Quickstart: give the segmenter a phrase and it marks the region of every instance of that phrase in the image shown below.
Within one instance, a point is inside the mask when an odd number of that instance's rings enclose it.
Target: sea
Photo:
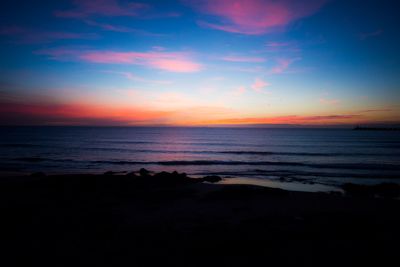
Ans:
[[[285,188],[294,187],[302,191],[322,190],[340,186],[345,183],[374,184],[385,182],[400,183],[400,131],[356,131],[351,129],[283,128],[177,127],[63,127],[0,127],[0,176],[7,176],[43,172],[47,174],[59,174],[102,173],[109,171],[125,173],[145,168],[151,171],[173,171],[184,172],[193,177],[199,177],[207,175],[218,175],[224,178],[224,183],[242,183],[259,184]]]

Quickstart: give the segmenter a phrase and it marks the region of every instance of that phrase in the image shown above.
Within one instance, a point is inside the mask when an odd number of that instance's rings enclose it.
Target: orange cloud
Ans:
[[[360,115],[336,115],[314,116],[306,116],[288,115],[290,116],[266,117],[259,117],[239,118],[235,118],[225,119],[213,121],[203,122],[206,124],[245,124],[296,124],[305,125],[310,124],[314,125],[323,124],[339,124],[354,123],[358,119],[363,117]]]
[[[339,100],[335,99],[330,99],[322,98],[318,101],[322,104],[327,105],[337,105],[341,102]]]
[[[307,116],[296,115],[263,117],[244,117],[233,109],[222,106],[195,106],[191,103],[186,106],[167,105],[168,101],[174,103],[188,100],[179,94],[170,93],[161,96],[149,106],[159,108],[157,109],[144,107],[120,106],[116,106],[100,104],[86,104],[77,102],[71,103],[29,103],[5,101],[0,102],[0,124],[5,125],[179,125],[183,126],[198,125],[234,125],[267,124],[324,125],[339,125],[367,123],[373,123],[379,121],[394,121],[391,117],[379,118],[370,117],[366,114],[350,114]]]

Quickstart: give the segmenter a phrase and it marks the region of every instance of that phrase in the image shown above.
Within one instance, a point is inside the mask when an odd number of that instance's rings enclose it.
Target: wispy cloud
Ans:
[[[230,55],[232,56],[226,56],[221,58],[222,60],[232,62],[239,62],[243,63],[244,62],[255,63],[259,63],[267,61],[264,58],[260,57],[241,56]]]
[[[36,51],[36,54],[45,55],[54,60],[74,60],[100,64],[128,64],[141,65],[157,69],[173,72],[196,72],[202,70],[203,66],[191,58],[190,54],[182,52],[165,52],[161,51],[139,52],[132,52],[134,51],[124,52],[107,50],[97,51],[86,51],[66,49],[60,49],[49,49]]]
[[[102,71],[103,73],[107,73],[119,75],[125,77],[125,78],[130,80],[148,83],[161,84],[165,85],[170,84],[172,84],[172,81],[162,80],[156,80],[146,79],[135,74],[131,72],[125,72],[115,71],[105,70],[107,71]]]
[[[230,66],[225,68],[229,71],[241,72],[250,73],[254,73],[261,74],[267,72],[266,68],[262,66],[243,67],[238,66]]]
[[[185,2],[200,12],[209,15],[217,17],[220,22],[201,21],[198,23],[202,26],[233,33],[238,33],[250,35],[260,35],[286,26],[293,21],[312,15],[316,12],[325,4],[326,0],[308,0],[304,1],[290,0],[281,1],[269,0],[238,0],[234,1],[228,0],[198,0],[192,1],[186,0]]]
[[[155,68],[172,72],[196,72],[201,71],[202,67],[199,63],[195,62],[190,59],[185,57],[186,56],[173,56],[171,57],[167,55],[164,55],[164,58],[159,58],[150,60],[148,63],[151,66]]]
[[[265,88],[271,84],[259,78],[256,78],[256,79],[252,85],[251,86],[251,87],[254,91],[259,93],[263,93]]]
[[[301,58],[299,57],[295,57],[297,58],[281,58],[276,60],[277,64],[276,66],[271,69],[271,73],[276,74],[280,74],[285,72],[291,65],[292,64],[296,61],[300,60]]]
[[[267,42],[266,45],[268,47],[287,47],[291,45],[291,43],[289,42]]]
[[[243,86],[242,86],[238,88],[234,90],[233,89],[232,95],[236,97],[243,95],[245,92],[246,94],[247,89]]]
[[[336,124],[341,124],[352,123],[363,116],[359,115],[331,115],[311,116],[289,115],[287,116],[265,117],[258,117],[236,118],[230,118],[213,121],[209,121],[208,123],[213,124],[294,124],[307,125]]]
[[[70,18],[85,18],[91,16],[107,16],[111,17],[118,16],[138,16],[139,12],[149,7],[147,4],[133,2],[123,3],[117,0],[75,0],[73,1],[75,8],[64,10],[56,11],[54,14],[59,17]]]
[[[386,112],[390,112],[393,110],[391,109],[369,109],[365,110],[361,110],[356,113],[375,113]]]
[[[266,51],[269,52],[283,52],[281,51],[290,52],[301,52],[301,50],[298,43],[296,42],[270,42],[272,41],[265,43]]]
[[[383,30],[380,29],[375,31],[370,32],[360,33],[359,36],[360,40],[364,40],[374,37],[381,36],[379,35],[383,34]]]
[[[319,101],[321,104],[326,105],[336,105],[340,104],[340,100],[336,99],[330,99],[324,98],[320,98]]]
[[[85,23],[91,26],[97,27],[105,31],[119,32],[122,33],[130,33],[142,35],[147,36],[153,36],[160,37],[167,36],[167,34],[165,34],[155,33],[139,29],[128,27],[122,26],[106,23],[100,23],[93,20],[89,20],[88,19],[84,20]]]

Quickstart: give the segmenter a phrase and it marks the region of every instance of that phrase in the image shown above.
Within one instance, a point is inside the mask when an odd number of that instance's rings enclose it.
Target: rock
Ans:
[[[171,173],[163,171],[164,172],[157,173],[152,177],[154,181],[161,185],[181,185],[191,183],[202,182],[202,180],[197,179],[193,179],[187,176],[186,173],[179,173],[175,171]]]
[[[172,175],[181,179],[185,179],[188,178],[186,173],[179,173],[176,171],[175,170],[172,174]]]
[[[149,176],[150,172],[151,171],[146,170],[148,169],[142,168],[139,170],[140,176],[144,177]]]
[[[173,172],[172,174],[168,172],[162,171],[162,172],[154,174],[154,176],[152,177],[160,179],[164,179],[173,178],[171,177],[175,176]]]
[[[201,179],[204,181],[214,183],[221,181],[222,179],[221,177],[214,175],[210,176],[206,176]]]
[[[345,183],[342,187],[344,191],[348,194],[353,196],[364,197],[371,197],[378,196],[386,198],[392,198],[399,197],[400,195],[400,185],[393,183],[383,183],[375,185],[361,185],[349,183]]]
[[[42,177],[46,177],[46,174],[43,172],[37,172],[33,173],[29,176],[34,177],[38,177],[36,178]]]
[[[126,174],[126,176],[131,177],[137,177],[136,173],[134,172],[130,172]]]
[[[347,183],[343,185],[342,188],[348,195],[362,197],[369,197],[373,196],[373,194],[370,187],[366,186],[367,185],[362,185],[350,183]]]
[[[400,196],[400,186],[399,184],[391,183],[382,183],[380,184],[374,186],[374,187],[376,194],[382,197],[389,198],[395,198]]]

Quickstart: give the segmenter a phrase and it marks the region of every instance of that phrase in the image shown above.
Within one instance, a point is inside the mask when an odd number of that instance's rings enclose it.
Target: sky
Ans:
[[[166,125],[189,126],[230,125],[340,125],[395,124],[400,123],[400,20],[398,13],[400,5],[391,0],[369,1],[341,0],[193,0],[163,1],[99,0],[7,1],[0,2],[0,125]]]

